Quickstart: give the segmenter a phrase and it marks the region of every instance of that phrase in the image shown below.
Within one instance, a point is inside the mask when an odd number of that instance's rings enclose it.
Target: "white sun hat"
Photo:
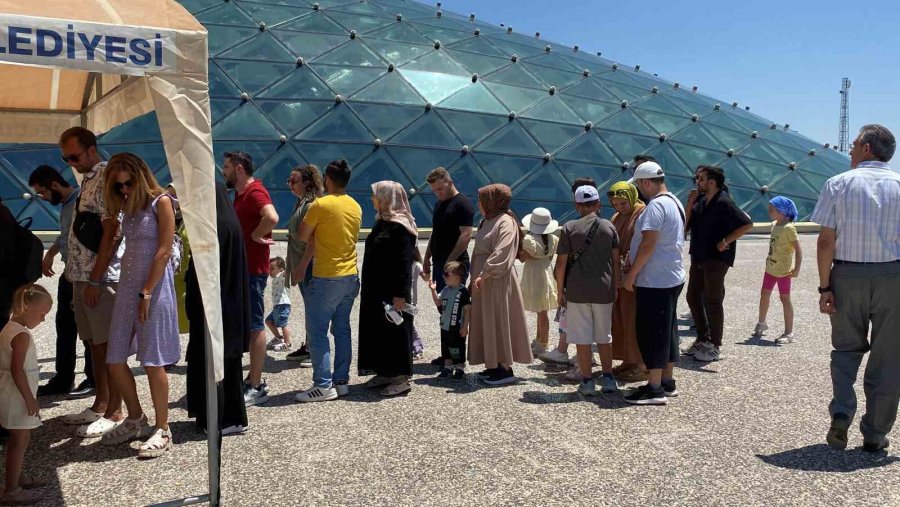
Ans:
[[[559,229],[558,221],[552,219],[551,213],[548,209],[541,207],[534,209],[532,213],[524,217],[523,222],[524,227],[534,234],[550,234]]]

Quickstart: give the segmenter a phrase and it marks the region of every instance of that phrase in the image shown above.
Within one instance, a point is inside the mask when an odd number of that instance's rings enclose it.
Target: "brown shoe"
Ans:
[[[616,375],[617,380],[630,383],[633,382],[642,382],[648,380],[649,374],[647,370],[642,369],[638,367],[634,367],[632,368],[621,372]]]
[[[842,414],[834,414],[831,425],[826,437],[826,441],[830,447],[838,450],[842,450],[846,449],[848,441],[848,437],[849,421],[847,417]]]

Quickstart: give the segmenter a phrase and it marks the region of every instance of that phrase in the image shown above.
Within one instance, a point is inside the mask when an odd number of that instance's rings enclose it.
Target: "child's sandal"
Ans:
[[[160,428],[156,428],[151,437],[145,443],[140,446],[138,456],[140,458],[153,458],[160,457],[168,451],[172,449],[172,435],[170,430],[164,430]]]

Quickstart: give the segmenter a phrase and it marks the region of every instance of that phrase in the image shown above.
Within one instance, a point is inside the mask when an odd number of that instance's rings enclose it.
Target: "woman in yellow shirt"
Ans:
[[[794,315],[790,292],[792,279],[798,277],[802,260],[802,253],[796,229],[792,222],[797,219],[798,211],[793,201],[783,196],[778,196],[769,201],[769,217],[775,221],[771,231],[769,252],[766,261],[766,269],[761,292],[759,308],[759,319],[752,336],[759,338],[764,335],[768,327],[766,321],[772,289],[777,285],[784,311],[785,331],[774,343],[781,344],[793,343],[793,325]]]

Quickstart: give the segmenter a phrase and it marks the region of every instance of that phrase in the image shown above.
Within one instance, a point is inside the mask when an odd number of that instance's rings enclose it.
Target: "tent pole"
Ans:
[[[206,352],[205,356],[207,424],[208,459],[209,505],[218,507],[220,503],[219,493],[220,481],[220,448],[221,438],[220,425],[218,420],[219,414],[218,405],[218,386],[215,380],[213,355],[209,326],[205,325],[204,345]]]

